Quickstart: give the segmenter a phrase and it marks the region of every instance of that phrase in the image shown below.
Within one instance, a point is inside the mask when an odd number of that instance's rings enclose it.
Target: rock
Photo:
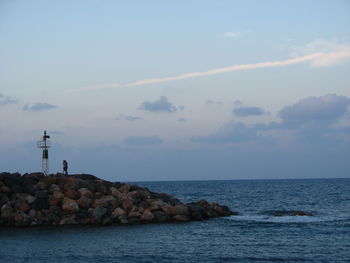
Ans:
[[[130,211],[132,209],[133,205],[134,205],[132,200],[130,198],[126,198],[126,200],[125,198],[122,204],[124,210],[126,211]]]
[[[17,211],[14,217],[15,225],[18,226],[25,226],[30,224],[29,216],[25,213],[22,211]]]
[[[153,213],[155,222],[162,223],[162,222],[166,222],[169,218],[165,212],[161,211],[153,211],[155,212],[151,212]]]
[[[173,220],[177,222],[186,222],[190,221],[190,218],[189,217],[185,215],[178,214],[174,216],[173,215]]]
[[[313,216],[313,214],[308,212],[302,211],[293,211],[292,215],[295,216]]]
[[[79,206],[79,207],[88,208],[92,205],[93,201],[92,199],[86,196],[81,196],[77,201],[77,202]]]
[[[79,210],[79,206],[76,201],[66,197],[63,200],[62,205],[62,209],[64,212],[71,213],[77,213]]]
[[[103,217],[106,213],[107,212],[107,208],[106,208],[102,206],[98,206],[94,208],[93,213],[93,217],[99,219]]]
[[[91,175],[75,175],[67,176],[60,174],[45,176],[39,173],[20,175],[21,174],[0,173],[0,225],[15,226],[27,226],[79,224],[91,224],[108,225],[113,223],[132,224],[175,221],[176,222],[186,222],[192,220],[201,220],[218,216],[225,216],[234,214],[228,207],[202,200],[195,203],[185,204],[168,194],[151,192],[146,188],[122,183],[114,183],[102,180]],[[299,216],[310,215],[306,212],[300,211],[286,211],[291,215]]]
[[[71,199],[75,200],[79,199],[81,195],[80,192],[74,190],[74,189],[70,189],[65,192],[65,196]]]
[[[178,205],[180,204],[174,206],[174,207],[176,211],[176,214],[182,215],[186,215],[188,214],[188,210],[187,206],[183,205]]]
[[[42,190],[47,190],[48,186],[46,182],[42,181],[40,181],[36,184],[37,188],[38,188]]]
[[[158,210],[162,210],[162,207],[166,206],[168,204],[163,201],[159,199],[156,200],[152,201],[151,204],[150,208],[149,208],[151,212]]]
[[[121,193],[117,188],[113,187],[111,187],[110,190],[112,195],[120,202],[121,202],[125,199],[127,195],[125,193]]]
[[[130,189],[130,186],[126,184],[122,185],[121,188],[120,186],[118,190],[122,193],[128,193]]]
[[[49,200],[48,198],[49,202],[49,205],[52,206],[57,206],[58,204],[61,200],[59,199],[57,199],[53,196],[49,196]]]
[[[113,202],[117,202],[116,198],[111,195],[106,195],[102,197],[98,199],[97,199],[94,201],[93,206],[94,207],[100,206],[107,207],[113,203]]]
[[[34,184],[27,184],[23,185],[23,192],[27,193],[31,195],[34,195],[36,190],[37,190],[36,185]]]
[[[26,199],[18,199],[15,204],[15,208],[18,210],[23,211],[21,212],[26,212],[30,210],[31,206],[24,200]]]
[[[9,194],[12,192],[11,188],[7,186],[3,185],[3,187],[2,185],[0,189],[2,193]]]
[[[35,193],[35,199],[33,203],[32,204],[32,208],[38,210],[47,209],[49,206],[48,197],[48,193],[46,191],[40,190]]]
[[[58,200],[60,201],[63,200],[64,196],[65,195],[61,192],[59,191],[54,191],[53,193],[53,197]]]
[[[28,195],[25,199],[28,204],[32,204],[35,200],[37,198],[31,195]]]
[[[195,220],[200,221],[206,218],[207,218],[207,216],[204,208],[199,205],[195,203],[193,203],[188,205],[189,214],[190,218],[194,219]]]
[[[144,210],[144,211],[140,219],[142,220],[140,221],[147,222],[152,222],[154,220],[154,216],[152,212],[148,209]]]
[[[176,211],[175,207],[172,206],[167,204],[168,205],[166,205],[162,207],[162,211],[164,211],[167,215],[168,217],[172,217],[172,216],[176,215],[177,211]]]
[[[33,218],[36,216],[36,210],[34,209],[30,209],[28,213],[28,217],[29,216]]]
[[[12,221],[14,217],[15,213],[15,211],[11,205],[12,204],[8,203],[4,205],[1,208],[1,219],[3,219],[7,221]]]
[[[118,207],[112,212],[111,217],[113,218],[117,218],[121,216],[124,216],[126,213],[124,210],[119,207]]]
[[[53,193],[56,191],[58,192],[62,192],[61,191],[60,187],[56,184],[51,184],[48,190],[48,193],[52,194]]]
[[[89,189],[85,188],[82,188],[78,189],[78,191],[82,197],[83,196],[90,198],[93,198],[94,196],[94,195]]]
[[[232,213],[227,206],[218,206],[215,210],[216,213],[220,216],[228,216],[232,215]]]
[[[102,225],[111,225],[112,224],[112,220],[110,218],[106,218],[102,221]]]
[[[74,225],[78,224],[75,218],[75,216],[68,216],[70,217],[66,217],[62,219],[59,223],[59,225]]]
[[[131,210],[128,215],[128,219],[132,217],[135,217],[140,218],[144,211],[144,209],[140,207],[134,206]]]
[[[97,183],[95,186],[97,192],[99,192],[105,195],[109,194],[108,193],[108,189],[105,185],[101,183]]]

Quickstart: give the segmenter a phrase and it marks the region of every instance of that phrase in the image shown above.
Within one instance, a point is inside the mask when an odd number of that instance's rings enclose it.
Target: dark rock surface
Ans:
[[[41,173],[34,173],[21,175],[17,173],[0,173],[0,226],[30,226],[53,225],[118,225],[171,222],[185,222],[193,220],[203,220],[223,216],[238,215],[226,206],[222,206],[202,200],[193,203],[185,204],[168,194],[151,192],[146,188],[117,182],[113,183],[87,174],[66,175],[60,174],[45,176]]]

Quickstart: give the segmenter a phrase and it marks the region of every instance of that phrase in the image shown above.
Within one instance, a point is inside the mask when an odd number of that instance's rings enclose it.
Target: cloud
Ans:
[[[243,104],[243,102],[242,101],[237,99],[238,100],[236,100],[232,103],[236,106],[239,106]]]
[[[330,144],[350,142],[349,132],[350,128],[350,123],[347,121],[340,125],[339,120],[347,120],[348,108],[350,104],[350,98],[343,96],[339,96],[335,94],[328,94],[320,97],[308,97],[300,100],[294,104],[283,107],[278,114],[281,119],[281,122],[259,123],[249,125],[239,122],[230,122],[225,124],[216,132],[208,136],[198,137],[192,137],[192,142],[197,143],[234,143],[243,142],[268,143],[274,141],[279,136],[285,137],[292,136],[292,139],[304,143]],[[251,110],[243,110],[242,115],[251,113]],[[276,136],[274,140],[272,136],[266,134],[274,134]]]
[[[131,145],[151,145],[160,144],[164,141],[162,139],[155,135],[153,136],[130,136],[124,139],[124,143]]]
[[[301,123],[309,121],[320,121],[335,120],[343,116],[347,112],[347,108],[350,104],[350,98],[343,96],[339,96],[335,94],[328,94],[321,97],[311,97],[305,98],[292,105],[285,106],[282,110],[278,113],[284,122],[296,122]]]
[[[186,119],[184,118],[180,118],[176,121],[181,122],[183,122],[181,123],[186,122]]]
[[[138,108],[140,109],[151,112],[168,112],[170,113],[175,112],[177,111],[177,107],[175,106],[170,102],[168,100],[166,96],[161,96],[160,99],[153,102],[147,101],[143,102],[141,106]]]
[[[43,111],[57,108],[57,106],[55,105],[50,104],[46,103],[36,103],[33,105],[26,104],[23,108],[24,111]]]
[[[233,110],[233,114],[240,117],[257,116],[268,114],[270,114],[263,109],[259,107],[238,107],[240,108],[236,108]]]
[[[4,95],[0,93],[0,106],[3,105],[15,104],[19,102],[15,99],[11,97],[7,96]]]
[[[222,34],[222,37],[227,38],[235,38],[241,35],[241,32],[226,32]]]
[[[142,118],[135,116],[126,116],[124,119],[128,121],[132,121],[141,120]]]
[[[334,40],[317,39],[301,47],[294,47],[291,56],[295,57],[298,56],[305,56],[316,53],[322,53],[323,55],[315,58],[314,60],[310,61],[312,67],[318,67],[331,66],[341,62],[349,58],[350,48],[349,44],[341,44]]]
[[[346,44],[335,47],[326,52],[316,50],[312,53],[298,56],[287,59],[261,62],[249,64],[234,65],[226,67],[212,69],[201,72],[193,72],[182,74],[177,76],[145,79],[123,84],[96,85],[96,86],[70,90],[73,91],[95,90],[110,88],[128,87],[141,86],[172,81],[189,79],[191,78],[209,76],[231,72],[254,69],[268,68],[281,67],[304,63],[309,63],[311,66],[318,67],[333,65],[340,62],[350,59],[350,45]],[[298,54],[294,52],[293,54]]]

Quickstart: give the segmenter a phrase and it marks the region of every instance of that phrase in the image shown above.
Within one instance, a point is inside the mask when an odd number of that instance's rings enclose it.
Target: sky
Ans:
[[[350,2],[345,0],[321,1],[280,1],[276,0],[218,1],[193,0],[181,1],[77,1],[0,0],[0,171],[25,173],[41,171],[41,152],[35,146],[45,129],[51,137],[52,145],[49,152],[50,173],[62,172],[62,159],[68,160],[70,173],[88,173],[113,181],[272,179],[303,178],[350,178]]]

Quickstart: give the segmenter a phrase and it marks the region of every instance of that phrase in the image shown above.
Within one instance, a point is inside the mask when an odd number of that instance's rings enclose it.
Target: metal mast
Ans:
[[[46,131],[44,131],[44,135],[45,136],[41,137],[41,140],[37,142],[37,147],[41,149],[42,149],[42,171],[44,175],[48,175],[49,171],[48,152],[48,147],[49,149],[51,145],[51,141],[48,139],[51,137],[46,134]]]

